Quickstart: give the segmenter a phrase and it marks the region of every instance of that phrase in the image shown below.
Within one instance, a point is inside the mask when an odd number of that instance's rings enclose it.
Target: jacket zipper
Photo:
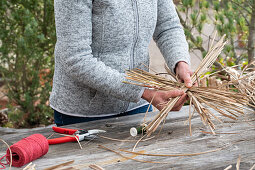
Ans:
[[[133,47],[132,51],[131,60],[131,64],[130,69],[133,69],[134,68],[134,64],[135,50],[136,45],[138,40],[139,28],[139,18],[138,13],[137,0],[132,0],[133,2],[133,6],[135,15],[134,18],[136,23],[135,28],[136,26],[135,36],[134,43],[132,49]]]

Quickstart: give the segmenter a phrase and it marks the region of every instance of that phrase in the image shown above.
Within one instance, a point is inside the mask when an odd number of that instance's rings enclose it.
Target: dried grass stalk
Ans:
[[[149,161],[137,159],[131,157],[125,156],[119,152],[116,151],[112,149],[106,147],[102,145],[98,145],[100,148],[110,151],[128,160],[130,159],[131,160],[137,161],[138,162],[147,163],[162,164],[170,164],[167,162],[159,162]]]
[[[89,164],[89,168],[93,169],[94,170],[106,170],[104,168],[100,167],[100,166],[95,164],[91,164],[90,166]]]
[[[156,154],[142,153],[130,151],[122,149],[119,149],[120,151],[133,154],[138,155],[149,156],[153,156],[168,157],[179,157],[192,156],[196,156],[209,153],[216,152],[221,150],[224,148],[217,148],[217,149],[205,151],[204,152],[192,153],[187,153],[171,154]]]
[[[239,89],[212,87],[203,87],[198,83],[198,87],[186,88],[184,84],[179,82],[177,78],[173,74],[169,74],[170,78],[166,78],[159,75],[155,75],[140,69],[134,69],[126,72],[128,81],[124,82],[158,90],[168,90],[181,89],[185,91],[191,100],[191,104],[192,104],[199,115],[204,125],[209,126],[209,127],[214,135],[215,125],[213,121],[216,120],[222,123],[223,121],[218,117],[209,109],[205,106],[208,106],[223,116],[231,119],[236,120],[238,116],[244,114],[244,110],[249,103],[251,99],[255,101],[255,98],[248,95],[254,94],[253,89],[251,89],[255,86],[248,85],[244,87],[239,85],[242,89],[245,89],[245,92],[239,92]],[[223,49],[226,43],[223,36],[215,45],[211,45],[209,52],[201,62],[201,63],[191,77],[193,83],[199,82],[201,78],[211,67]],[[181,97],[177,97],[169,100],[169,101],[165,106],[154,118],[148,125],[146,130],[147,134],[145,135],[150,136],[166,118],[168,114],[176,103]],[[235,79],[236,84],[239,80],[240,79]],[[191,115],[190,113],[189,120],[190,124]],[[191,130],[191,124],[190,126],[190,132]],[[231,82],[232,84],[235,82]]]
[[[230,77],[230,81],[229,84],[234,85],[239,91],[241,93],[247,96],[251,107],[255,108],[255,72],[254,70],[250,71],[249,68],[250,66],[254,65],[254,62],[245,67],[241,72],[232,67],[228,67],[224,69],[229,76]]]

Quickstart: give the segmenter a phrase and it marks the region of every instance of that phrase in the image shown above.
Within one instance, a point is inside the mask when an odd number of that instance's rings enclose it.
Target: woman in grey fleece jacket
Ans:
[[[147,69],[146,67],[141,66],[142,63],[148,66],[149,62],[148,46],[152,38],[155,40],[169,67],[174,72],[184,81],[187,87],[191,87],[188,45],[185,39],[183,28],[181,26],[172,0],[54,0],[57,39],[55,50],[55,71],[53,81],[53,87],[50,99],[50,105],[58,114],[81,118],[88,117],[101,117],[115,115],[125,112],[144,105],[146,101],[150,101],[156,91],[132,85],[122,83],[125,78],[125,70],[136,68]],[[157,92],[153,105],[159,109],[163,109],[158,104],[167,100],[171,97],[183,95],[173,110],[179,110],[185,101],[185,94],[181,91],[165,91]]]

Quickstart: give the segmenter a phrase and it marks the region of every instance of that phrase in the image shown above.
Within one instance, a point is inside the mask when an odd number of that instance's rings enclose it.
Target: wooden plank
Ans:
[[[147,161],[162,162],[166,162],[159,164],[143,163],[121,157],[114,153],[98,147],[98,145],[102,145],[119,152],[119,148],[131,151],[139,137],[131,137],[129,133],[130,128],[138,125],[143,122],[144,114],[140,114],[116,118],[65,126],[71,128],[92,129],[96,128],[108,131],[104,136],[123,140],[133,140],[135,141],[124,142],[114,141],[103,138],[94,139],[93,141],[85,141],[81,142],[83,149],[79,149],[78,143],[68,143],[56,145],[51,145],[48,154],[39,159],[32,162],[36,165],[36,169],[42,169],[73,160],[75,162],[64,168],[88,169],[89,164],[95,164],[107,169],[149,169],[153,168],[157,169],[161,168],[166,169],[176,168],[181,169],[223,169],[231,165],[235,168],[239,155],[241,155],[240,169],[248,169],[252,167],[255,162],[255,114],[251,113],[244,116],[240,116],[236,122],[226,118],[222,119],[226,121],[224,124],[216,124],[216,132],[227,133],[232,134],[220,134],[214,135],[202,133],[201,131],[209,132],[209,129],[203,126],[199,116],[195,115],[191,122],[193,135],[189,137],[189,130],[188,125],[183,124],[188,118],[188,108],[187,106],[178,112],[171,112],[168,116],[165,124],[159,136],[155,136],[154,138],[144,142],[139,143],[135,151],[156,154],[197,153],[219,148],[223,148],[222,150],[215,152],[208,153],[203,155],[184,157],[156,157],[140,156],[132,154],[128,154],[121,152],[125,156]],[[45,128],[25,129],[12,129],[0,128],[0,137],[10,144],[16,143],[22,138],[35,133],[39,133],[48,136],[52,133],[51,126]],[[6,147],[0,144],[0,155],[4,155]],[[154,113],[150,113],[147,118],[152,118]]]

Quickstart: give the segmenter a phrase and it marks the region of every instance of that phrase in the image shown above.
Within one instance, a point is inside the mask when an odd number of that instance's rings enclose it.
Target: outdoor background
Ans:
[[[54,70],[54,45],[56,41],[54,18],[54,13],[53,0],[1,0],[0,3],[0,126],[5,127],[13,127],[18,128],[44,126],[53,123],[53,112],[49,105],[48,100],[52,85],[52,78]],[[199,65],[201,59],[205,56],[211,42],[213,33],[217,30],[218,32],[217,40],[225,34],[228,44],[215,64],[212,71],[214,71],[224,66],[232,66],[237,65],[237,68],[241,70],[245,65],[254,61],[255,57],[254,49],[255,37],[255,0],[175,0],[176,7],[188,41],[190,49],[192,71]],[[164,60],[153,41],[150,45],[151,64],[151,68],[158,72],[165,72],[164,67]]]

